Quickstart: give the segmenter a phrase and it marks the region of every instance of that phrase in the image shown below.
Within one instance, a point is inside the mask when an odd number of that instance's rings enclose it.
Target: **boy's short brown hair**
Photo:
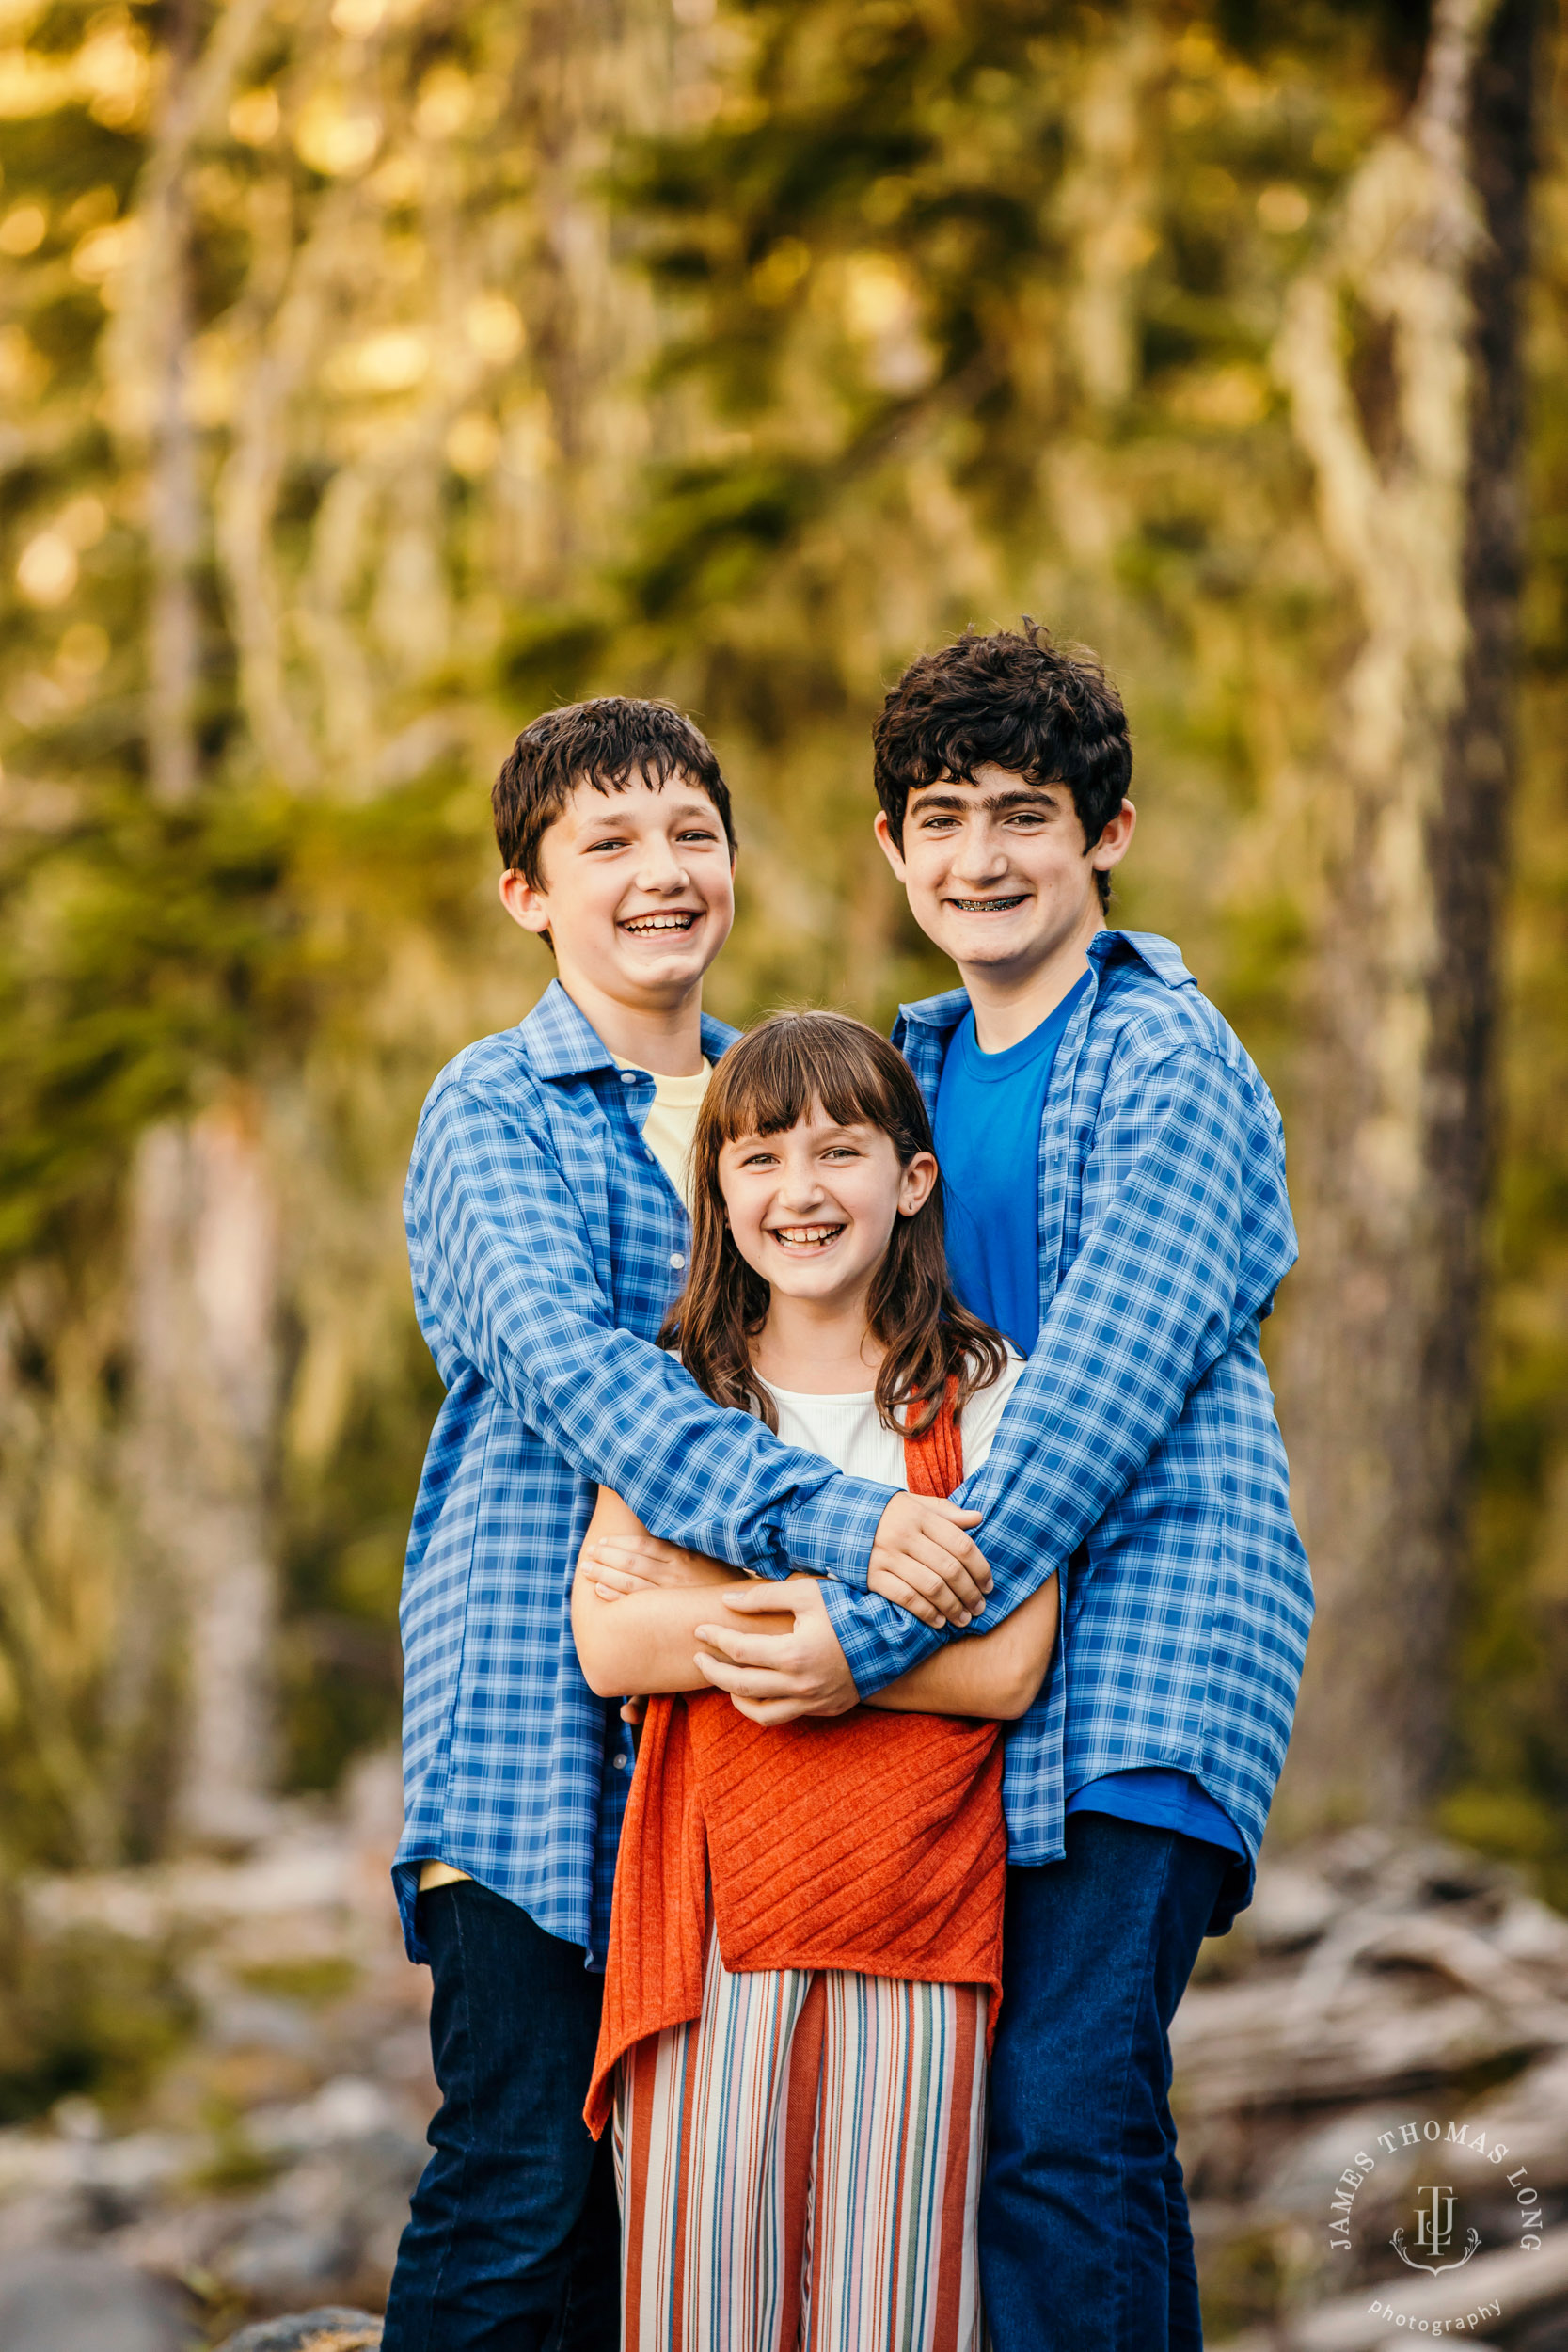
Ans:
[[[988,761],[1039,785],[1061,783],[1068,787],[1090,849],[1121,805],[1132,778],[1132,752],[1125,710],[1098,660],[1083,648],[1058,646],[1047,630],[1024,616],[1022,631],[966,632],[958,641],[912,661],[889,694],[874,730],[876,788],[895,844],[900,850],[909,794],[946,776],[964,782]],[[1109,875],[1098,876],[1102,905],[1109,898]]]
[[[504,869],[520,873],[531,888],[543,887],[539,853],[544,834],[562,812],[573,788],[585,783],[605,793],[624,789],[635,770],[659,790],[678,772],[707,794],[721,818],[733,859],[736,845],[729,792],[711,744],[689,718],[668,702],[608,695],[550,710],[523,729],[499,773],[491,795],[496,833]]]

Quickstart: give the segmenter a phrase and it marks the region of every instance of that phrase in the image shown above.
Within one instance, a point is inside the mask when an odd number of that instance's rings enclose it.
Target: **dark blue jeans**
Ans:
[[[1085,1812],[1068,1818],[1063,1862],[1008,1870],[1002,2003],[992,2063],[990,2139],[979,2221],[982,2291],[995,2352],[1198,2352],[1202,2339],[1192,2237],[1168,2099],[1170,2066],[1167,2032],[1232,1858],[1216,1847],[1170,1832]]]
[[[428,2132],[434,2153],[416,2189],[390,2290],[383,2352],[616,2352],[619,2339],[619,2227],[608,2131],[596,2148],[581,2121],[599,2026],[603,1979],[585,1971],[581,1948],[546,1934],[523,1911],[471,1881],[432,1890],[420,1898],[420,1920],[433,1967],[432,2047],[442,2104]]]

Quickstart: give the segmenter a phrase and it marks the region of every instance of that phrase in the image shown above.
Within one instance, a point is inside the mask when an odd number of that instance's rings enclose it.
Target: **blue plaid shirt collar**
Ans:
[[[1104,929],[1095,935],[1088,946],[1088,958],[1099,986],[1102,985],[1107,966],[1130,958],[1141,963],[1158,980],[1170,989],[1196,984],[1174,943],[1160,935]],[[911,1027],[921,1027],[945,1041],[962,1021],[971,1008],[967,991],[961,988],[901,1006],[893,1041],[902,1045]]]
[[[618,1067],[615,1057],[559,980],[553,977],[536,1005],[517,1026],[516,1033],[524,1044],[531,1065],[539,1076],[552,1080],[570,1079]],[[717,1061],[741,1033],[732,1026],[705,1012],[701,1021],[702,1052],[709,1061]]]

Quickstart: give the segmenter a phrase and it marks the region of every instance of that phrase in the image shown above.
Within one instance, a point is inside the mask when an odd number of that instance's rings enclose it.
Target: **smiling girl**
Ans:
[[[1006,1855],[999,1723],[1026,1711],[1044,1678],[1057,1626],[1054,1579],[996,1629],[955,1642],[888,1689],[836,1719],[771,1724],[768,1708],[712,1689],[704,1666],[721,1616],[758,1637],[823,1604],[813,1578],[759,1587],[716,1563],[681,1558],[682,1584],[649,1586],[644,1532],[619,1498],[601,1492],[573,1590],[573,1622],[584,1674],[598,1693],[653,1692],[621,1844],[599,2050],[586,2115],[596,2135],[613,2111],[623,2216],[623,2342],[628,2352],[975,2351],[983,2339],[974,2250],[989,2038],[997,2008]],[[939,1176],[923,1100],[903,1057],[865,1025],[832,1014],[798,1014],[767,1021],[722,1057],[705,1097],[694,1145],[692,1268],[664,1334],[705,1392],[858,1475],[944,1496],[985,1456],[1022,1363],[995,1333],[960,1310],[946,1281]]]

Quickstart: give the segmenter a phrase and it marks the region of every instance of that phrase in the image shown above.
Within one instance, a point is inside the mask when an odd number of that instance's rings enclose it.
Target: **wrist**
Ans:
[[[880,1519],[897,1490],[841,1472],[792,1504],[784,1516],[781,1532],[783,1548],[793,1565],[862,1592]]]

